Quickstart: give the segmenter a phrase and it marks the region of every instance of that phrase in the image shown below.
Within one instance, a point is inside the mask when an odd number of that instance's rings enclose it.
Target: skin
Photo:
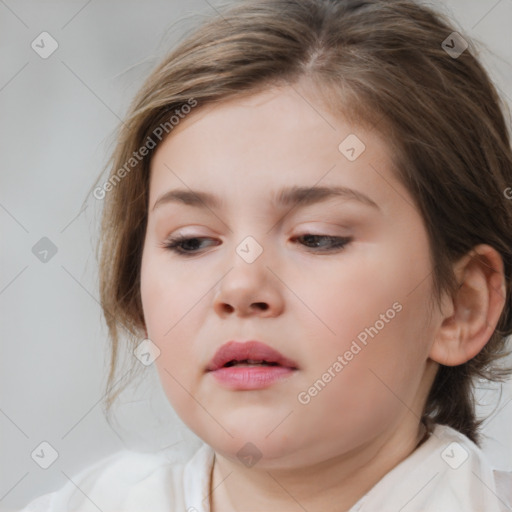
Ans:
[[[147,335],[162,352],[155,361],[166,396],[185,423],[216,451],[210,498],[211,511],[345,511],[415,448],[424,434],[419,419],[439,363],[460,364],[477,354],[489,338],[499,318],[505,295],[501,257],[485,244],[476,248],[483,258],[465,257],[458,262],[456,274],[466,279],[456,298],[444,297],[442,310],[434,309],[430,317],[427,305],[432,293],[431,266],[426,228],[410,194],[393,175],[388,145],[376,134],[328,112],[314,95],[295,86],[269,89],[251,96],[197,109],[179,124],[157,149],[151,164],[148,222],[141,267],[141,292]],[[263,390],[235,391],[222,387],[204,370],[218,348],[227,341],[261,340],[297,362],[299,368],[290,377]],[[271,193],[289,185],[307,186],[346,186],[366,194],[378,205],[376,209],[354,200],[335,198],[308,206],[274,210],[269,203]],[[308,390],[349,348],[360,332],[371,326],[397,302],[403,307],[308,404],[299,403],[297,394]],[[152,209],[160,195],[175,188],[209,191],[221,197],[224,203],[219,209],[199,208],[173,202]],[[195,255],[183,257],[162,246],[169,237],[179,234],[207,239],[185,247]],[[246,236],[252,236],[264,251],[252,264],[244,261],[235,250]],[[349,134],[355,134],[367,147],[352,163],[337,148]],[[328,252],[329,242],[321,239],[319,245],[295,238],[307,234],[353,237],[347,246]],[[262,456],[254,466],[247,468],[235,454],[249,441]]]

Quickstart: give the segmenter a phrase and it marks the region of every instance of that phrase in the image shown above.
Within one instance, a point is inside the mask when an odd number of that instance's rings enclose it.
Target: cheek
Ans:
[[[160,272],[158,266],[149,264],[141,270],[141,294],[145,320],[149,339],[159,348],[160,354],[154,362],[158,373],[162,388],[169,401],[178,414],[186,421],[187,405],[190,405],[190,397],[184,390],[190,388],[190,380],[191,370],[197,362],[194,358],[186,338],[192,334],[185,329],[187,322],[187,311],[191,309],[188,303],[192,300],[190,288],[188,293],[181,293],[183,288],[182,283],[173,276]]]
[[[299,405],[306,421],[311,418],[311,429],[317,424],[317,418],[329,417],[322,424],[323,436],[327,439],[333,439],[343,431],[345,438],[339,443],[349,446],[357,445],[374,436],[383,429],[412,414],[424,368],[425,357],[420,347],[421,340],[413,337],[416,332],[417,312],[405,306],[379,330],[362,330],[367,336],[364,344],[356,337],[339,338],[338,343],[329,345],[325,344],[315,353],[307,385],[303,390],[302,400],[309,400],[309,404]],[[358,330],[356,325],[351,332]]]
[[[198,308],[200,299],[208,291],[208,283],[194,275],[182,271],[179,266],[170,264],[165,253],[162,255],[149,252],[143,254],[141,266],[141,296],[144,316],[150,337],[153,336],[156,341],[166,342],[176,337],[185,324],[190,323],[190,318]]]
[[[148,336],[161,352],[155,363],[163,382],[171,383],[170,374],[180,381],[181,376],[178,371],[184,365],[188,366],[190,357],[189,345],[185,337],[187,321],[187,311],[190,315],[192,305],[197,302],[197,294],[193,289],[193,284],[189,287],[184,286],[183,277],[179,277],[175,271],[171,272],[157,257],[145,254],[141,266],[141,299]]]
[[[155,363],[164,391],[175,408],[181,414],[186,412],[186,405],[190,406],[190,396],[187,391],[194,393],[198,377],[201,375],[204,355],[199,354],[194,343],[203,322],[204,312],[208,299],[207,295],[213,284],[213,277],[205,275],[204,279],[197,275],[184,272],[176,265],[172,267],[163,255],[145,253],[141,265],[141,297],[145,320],[149,339],[159,348],[160,354]]]
[[[418,255],[414,259],[406,249],[406,243],[397,242],[384,247],[369,247],[367,251],[358,251],[357,258],[345,257],[342,269],[333,269],[324,274],[319,270],[311,276],[311,283],[324,283],[307,297],[307,291],[303,288],[304,300],[322,321],[315,320],[308,323],[316,326],[310,338],[315,339],[315,351],[311,354],[310,365],[312,382],[320,378],[342,356],[343,371],[336,372],[335,385],[328,384],[329,392],[322,391],[325,400],[333,404],[341,404],[353,411],[360,410],[364,416],[369,406],[385,415],[385,410],[403,406],[394,393],[408,403],[413,400],[413,393],[423,372],[432,333],[425,330],[427,310],[426,305],[431,293],[429,279],[425,279],[430,270],[428,257]]]
[[[397,262],[390,256],[387,261],[382,252],[375,251],[373,247],[368,247],[367,252],[359,251],[344,258],[339,265],[321,266],[308,272],[308,282],[302,280],[303,286],[297,294],[308,306],[312,313],[305,316],[315,328],[317,337],[329,347],[335,346],[339,350],[347,349],[351,341],[359,336],[364,342],[365,330],[376,324],[380,331],[383,327],[381,315],[385,315],[385,320],[391,321],[397,316],[395,303],[403,301],[403,291],[406,287],[393,276]]]

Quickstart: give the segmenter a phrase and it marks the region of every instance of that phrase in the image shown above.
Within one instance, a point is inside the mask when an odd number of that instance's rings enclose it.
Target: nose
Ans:
[[[235,254],[232,267],[218,284],[214,300],[214,309],[219,316],[224,317],[231,315],[242,317],[256,316],[267,317],[276,317],[284,311],[284,303],[282,291],[282,284],[273,271],[267,267],[263,254],[252,263],[248,263]]]

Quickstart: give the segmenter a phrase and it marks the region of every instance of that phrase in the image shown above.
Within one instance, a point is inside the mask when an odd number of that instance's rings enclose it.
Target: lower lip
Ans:
[[[243,390],[252,390],[263,389],[290,376],[295,370],[291,368],[279,366],[234,366],[230,367],[225,367],[210,372],[219,383],[230,389]]]

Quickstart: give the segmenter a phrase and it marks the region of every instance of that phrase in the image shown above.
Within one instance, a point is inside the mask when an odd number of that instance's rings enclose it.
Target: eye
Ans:
[[[351,237],[340,237],[324,235],[309,234],[305,234],[292,239],[295,240],[303,240],[303,244],[317,252],[326,251],[334,251],[342,249],[353,240]],[[176,253],[183,256],[190,256],[198,253],[201,240],[212,240],[207,237],[192,237],[178,236],[172,237],[162,244],[163,247]],[[318,241],[327,241],[327,245],[323,244],[319,248]],[[318,251],[314,249],[320,249]]]
[[[210,239],[206,237],[187,237],[179,235],[181,236],[172,237],[167,240],[162,246],[180,255],[189,256],[197,253],[197,241]],[[186,249],[187,245],[189,249],[192,245],[192,250],[187,250]]]
[[[320,247],[321,250],[328,251],[333,251],[344,248],[348,244],[352,241],[352,237],[340,237],[325,235],[305,234],[294,238],[294,240],[302,240],[306,242],[305,246],[312,246],[312,248],[319,248],[318,242],[323,241],[329,242]]]

